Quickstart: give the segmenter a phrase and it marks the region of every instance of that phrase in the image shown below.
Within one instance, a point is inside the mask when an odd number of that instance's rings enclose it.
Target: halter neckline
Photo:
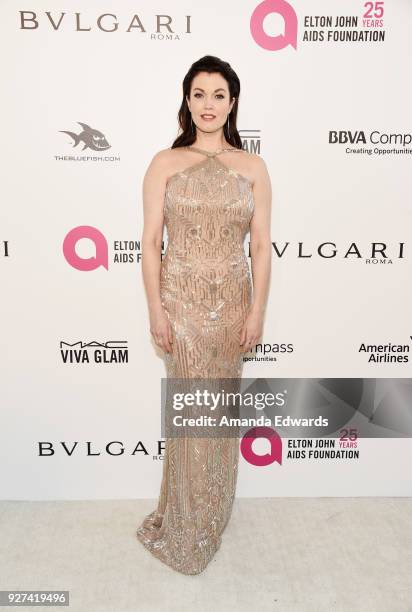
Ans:
[[[192,150],[206,155],[209,157],[213,157],[225,151],[238,151],[242,149],[232,148],[227,148],[219,149],[216,151],[207,151],[199,148],[189,144],[187,148]]]

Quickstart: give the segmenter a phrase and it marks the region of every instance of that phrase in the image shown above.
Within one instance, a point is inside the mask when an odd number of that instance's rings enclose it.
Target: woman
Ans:
[[[142,268],[150,315],[150,330],[156,344],[163,350],[168,378],[241,379],[243,354],[261,339],[269,284],[271,251],[270,230],[271,187],[266,165],[260,156],[244,151],[236,125],[240,84],[238,77],[229,64],[213,56],[206,56],[192,65],[183,82],[183,99],[179,114],[181,133],[170,148],[157,153],[151,161],[143,181],[144,227],[142,242]],[[182,574],[197,574],[203,571],[220,546],[222,533],[230,517],[236,487],[240,441],[236,437],[222,438],[166,438],[162,483],[157,509],[147,516],[137,531],[137,537],[157,558]],[[249,230],[253,288],[243,244]],[[168,244],[163,262],[160,256],[164,222],[168,232]]]

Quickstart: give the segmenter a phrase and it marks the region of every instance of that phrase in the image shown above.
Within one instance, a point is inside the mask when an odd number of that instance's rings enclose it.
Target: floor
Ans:
[[[220,549],[204,572],[195,576],[181,575],[154,558],[135,537],[135,528],[155,506],[155,500],[38,502],[0,501],[0,590],[70,590],[70,612],[136,612],[235,611],[326,612],[335,611],[356,612],[412,612],[412,498],[293,498],[237,499]]]

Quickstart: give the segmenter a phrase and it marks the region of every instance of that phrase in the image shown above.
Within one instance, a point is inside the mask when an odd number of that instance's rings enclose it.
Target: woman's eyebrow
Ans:
[[[219,88],[215,90],[215,92],[220,91],[225,91],[224,88]],[[206,91],[201,88],[197,87],[196,87],[193,89],[197,89],[203,92]]]

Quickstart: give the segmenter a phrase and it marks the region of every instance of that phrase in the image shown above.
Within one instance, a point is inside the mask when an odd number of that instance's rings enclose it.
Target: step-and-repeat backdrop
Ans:
[[[181,100],[183,78],[192,63],[208,53],[231,63],[241,81],[238,126],[245,150],[261,155],[267,164],[273,187],[271,288],[262,342],[246,355],[243,376],[248,379],[301,379],[299,415],[317,405],[338,415],[333,436],[306,437],[280,428],[242,447],[237,496],[410,495],[411,427],[411,278],[412,260],[410,75],[412,4],[406,0],[367,2],[355,0],[293,0],[182,2],[76,2],[69,5],[36,0],[24,5],[4,0],[1,19],[2,71],[1,287],[2,364],[0,448],[2,467],[1,496],[5,499],[157,498],[159,492],[164,441],[161,435],[161,379],[165,377],[164,363],[151,338],[141,272],[142,178],[155,152],[170,146],[178,133],[176,116]]]

